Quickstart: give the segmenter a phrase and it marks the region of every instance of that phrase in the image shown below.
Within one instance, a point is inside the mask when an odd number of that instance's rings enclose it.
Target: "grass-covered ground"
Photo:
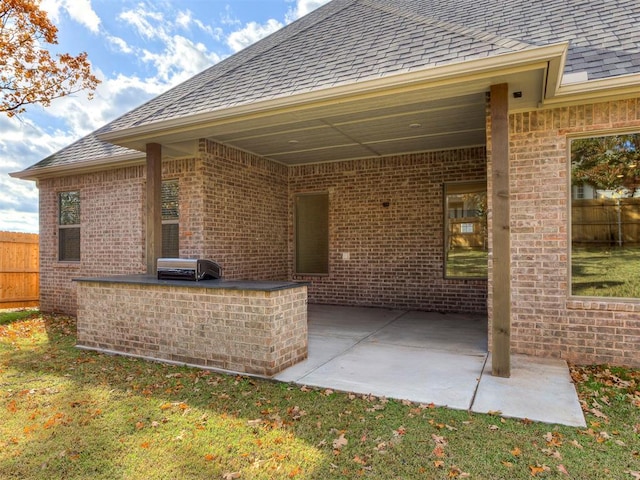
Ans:
[[[608,249],[600,248],[587,248],[573,247],[572,252],[572,294],[582,296],[596,296],[640,298],[640,248],[612,247]]]
[[[456,248],[449,251],[447,256],[446,265],[446,271],[447,277],[482,278],[486,278],[488,274],[488,254],[487,250],[470,248]]]
[[[573,479],[640,479],[640,371],[599,367],[577,367],[572,369],[589,427],[578,429],[465,412],[374,397],[328,391],[88,352],[76,349],[74,318],[26,313],[10,320],[0,312],[0,478],[5,479],[315,479],[338,478],[402,479],[519,479],[542,478]]]

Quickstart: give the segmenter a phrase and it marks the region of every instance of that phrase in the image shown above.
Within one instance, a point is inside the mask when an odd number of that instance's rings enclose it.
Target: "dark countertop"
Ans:
[[[295,288],[309,285],[309,282],[273,281],[228,280],[223,279],[194,281],[180,280],[158,280],[156,276],[142,274],[140,275],[125,275],[101,277],[94,277],[74,278],[73,281],[82,282],[115,283],[141,285],[174,286],[194,288],[263,291],[275,291]]]

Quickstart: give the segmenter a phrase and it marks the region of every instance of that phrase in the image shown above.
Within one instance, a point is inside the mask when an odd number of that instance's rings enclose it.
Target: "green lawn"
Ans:
[[[0,478],[5,479],[325,479],[329,478],[418,479],[472,478],[477,479],[638,479],[640,468],[640,370],[608,369],[603,367],[573,368],[586,415],[588,428],[577,429],[510,419],[384,399],[315,389],[76,350],[74,318],[36,314],[1,325],[5,318],[0,312]]]
[[[640,248],[625,248],[613,247],[609,249],[599,248],[587,248],[573,247],[572,252],[572,294],[582,296],[595,296],[640,298]]]
[[[446,271],[447,277],[475,278],[487,278],[488,272],[488,251],[483,249],[463,248],[456,248],[449,251],[446,263]]]

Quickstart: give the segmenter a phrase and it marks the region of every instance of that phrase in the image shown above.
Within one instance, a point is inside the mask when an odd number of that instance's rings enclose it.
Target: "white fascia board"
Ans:
[[[554,82],[553,91],[559,81],[569,43],[563,42],[546,46],[533,48],[516,52],[435,67],[431,67],[412,72],[396,74],[373,80],[368,80],[280,98],[256,102],[226,109],[203,113],[100,134],[99,138],[104,141],[119,144],[138,139],[151,138],[159,135],[199,128],[209,123],[214,124],[227,120],[254,117],[265,113],[310,108],[353,99],[360,99],[415,89],[434,88],[481,80],[490,77],[536,69],[542,66],[548,69],[546,76]]]
[[[548,98],[543,101],[541,107],[565,105],[588,102],[601,101],[618,98],[622,98],[636,96],[640,96],[640,74],[629,74],[610,78],[571,83],[560,85],[556,93],[552,98]]]
[[[10,177],[26,180],[36,180],[54,177],[86,173],[96,171],[104,170],[115,167],[119,168],[134,165],[144,164],[145,160],[145,155],[137,152],[129,154],[99,158],[92,160],[67,164],[28,169],[22,171],[9,173]]]

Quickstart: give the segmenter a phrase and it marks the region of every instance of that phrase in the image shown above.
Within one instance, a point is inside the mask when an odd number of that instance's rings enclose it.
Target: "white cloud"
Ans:
[[[201,43],[197,43],[180,35],[175,35],[167,40],[164,50],[159,53],[143,50],[141,61],[152,63],[157,71],[158,79],[170,86],[175,85],[189,78],[204,69],[219,61],[220,57],[214,53],[209,53],[205,45]]]
[[[113,45],[115,45],[120,52],[125,53],[132,53],[133,49],[129,46],[125,40],[119,37],[110,35],[106,35],[107,41]]]
[[[145,38],[150,39],[164,36],[163,24],[165,23],[162,13],[148,10],[144,5],[139,5],[135,10],[126,10],[120,13],[117,17],[135,28],[139,34]]]
[[[39,221],[38,212],[32,212],[18,211],[14,209],[4,209],[0,208],[0,231],[28,233],[38,233],[39,227]]]
[[[36,162],[71,142],[73,138],[61,131],[46,132],[29,119],[5,118],[0,116],[0,193],[0,230],[24,232],[38,232],[38,190],[34,182],[11,178],[8,173],[19,171]]]
[[[189,10],[185,11],[179,11],[176,17],[175,24],[184,30],[190,32],[193,26],[217,40],[221,39],[222,33],[222,28],[214,28],[210,25],[206,25],[199,19],[193,17],[193,13]]]
[[[307,14],[321,6],[327,3],[330,0],[297,0],[295,7],[290,8],[285,17],[287,23],[290,23],[295,20]]]
[[[230,34],[227,39],[228,46],[235,52],[237,52],[283,27],[282,23],[274,19],[270,19],[264,24],[259,24],[256,22],[250,22],[245,25],[245,27]]]
[[[63,10],[76,22],[83,25],[93,33],[98,33],[100,27],[101,21],[99,17],[93,9],[91,4],[91,0],[43,0],[41,4],[42,9],[46,11],[53,22],[57,24],[60,19],[60,11]]]

